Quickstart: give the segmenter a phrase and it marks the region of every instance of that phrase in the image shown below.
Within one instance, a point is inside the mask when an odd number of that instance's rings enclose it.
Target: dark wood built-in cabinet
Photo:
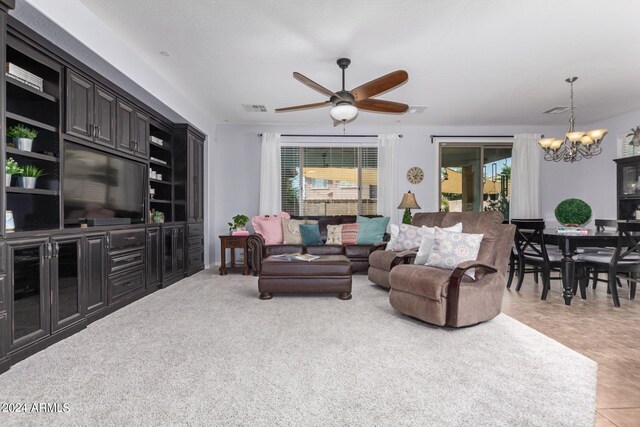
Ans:
[[[618,219],[626,220],[633,219],[640,219],[640,155],[630,157],[615,159],[617,166],[617,211]]]
[[[42,87],[0,73],[0,125],[5,133],[8,127],[21,124],[39,131],[31,151],[21,151],[9,142],[0,145],[0,158],[4,163],[10,157],[22,164],[32,164],[43,169],[46,175],[37,179],[36,189],[25,189],[0,177],[0,206],[3,216],[0,220],[0,374],[12,364],[85,327],[90,323],[146,295],[204,269],[204,134],[191,125],[172,122],[6,14],[13,1],[0,0],[0,55],[4,60],[42,79]],[[78,144],[142,166],[144,187],[149,189],[143,199],[144,213],[143,223],[81,227],[78,221],[65,221],[65,147]],[[15,230],[5,230],[7,209],[13,212]],[[156,223],[151,211],[161,213],[165,223]],[[126,196],[131,186],[114,186]]]
[[[109,147],[114,147],[116,142],[116,134],[115,130],[116,120],[116,97],[108,91],[89,80],[67,69],[66,90],[66,133]]]

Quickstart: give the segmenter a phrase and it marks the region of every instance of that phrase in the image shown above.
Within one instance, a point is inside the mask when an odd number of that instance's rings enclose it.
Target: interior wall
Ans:
[[[216,155],[213,165],[215,177],[214,190],[215,192],[213,238],[217,245],[219,235],[228,232],[228,223],[235,214],[257,215],[259,204],[260,157],[261,138],[256,135],[265,132],[277,132],[283,134],[340,134],[342,129],[328,126],[241,125],[218,125],[216,131]],[[416,199],[423,211],[435,211],[439,209],[438,194],[438,183],[440,178],[438,145],[430,143],[430,135],[512,135],[516,133],[528,133],[559,134],[564,131],[562,127],[500,126],[448,127],[424,126],[371,127],[354,124],[347,125],[347,134],[369,134],[392,133],[404,134],[398,154],[399,168],[399,187],[401,192],[411,191],[416,194]],[[407,169],[414,166],[419,166],[425,171],[425,177],[421,184],[414,185],[409,183],[406,178]],[[547,174],[542,177],[543,191],[555,185],[551,176]],[[219,254],[216,254],[215,262],[220,263]],[[398,193],[398,204],[403,195]]]

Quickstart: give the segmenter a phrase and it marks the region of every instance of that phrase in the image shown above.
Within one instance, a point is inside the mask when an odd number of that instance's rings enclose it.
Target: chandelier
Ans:
[[[575,131],[574,100],[573,83],[577,80],[577,76],[564,80],[570,84],[570,93],[571,101],[569,127],[564,139],[554,138],[542,138],[538,142],[545,152],[544,159],[548,161],[557,161],[573,162],[578,161],[584,158],[588,159],[603,152],[599,144],[607,131],[606,129],[599,129],[587,131]]]

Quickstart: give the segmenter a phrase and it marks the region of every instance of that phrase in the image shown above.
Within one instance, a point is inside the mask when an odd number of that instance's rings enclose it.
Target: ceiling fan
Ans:
[[[408,80],[408,73],[403,70],[397,70],[368,82],[349,91],[345,90],[345,70],[352,62],[347,58],[341,58],[337,60],[337,64],[342,71],[342,90],[334,92],[313,81],[300,73],[294,72],[293,77],[307,86],[331,98],[327,101],[276,109],[275,112],[287,112],[321,107],[333,105],[330,113],[335,126],[353,121],[356,117],[359,110],[387,113],[403,114],[410,108],[407,104],[377,99],[372,98],[401,85]]]

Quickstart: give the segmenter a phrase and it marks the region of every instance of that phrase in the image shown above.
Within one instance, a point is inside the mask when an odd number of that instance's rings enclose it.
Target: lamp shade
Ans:
[[[419,205],[417,203],[415,196],[415,194],[410,191],[408,193],[404,193],[400,204],[397,209],[421,209]]]
[[[335,106],[330,110],[330,114],[332,118],[338,121],[348,121],[354,119],[358,113],[358,109],[354,105],[348,104],[340,104]]]

